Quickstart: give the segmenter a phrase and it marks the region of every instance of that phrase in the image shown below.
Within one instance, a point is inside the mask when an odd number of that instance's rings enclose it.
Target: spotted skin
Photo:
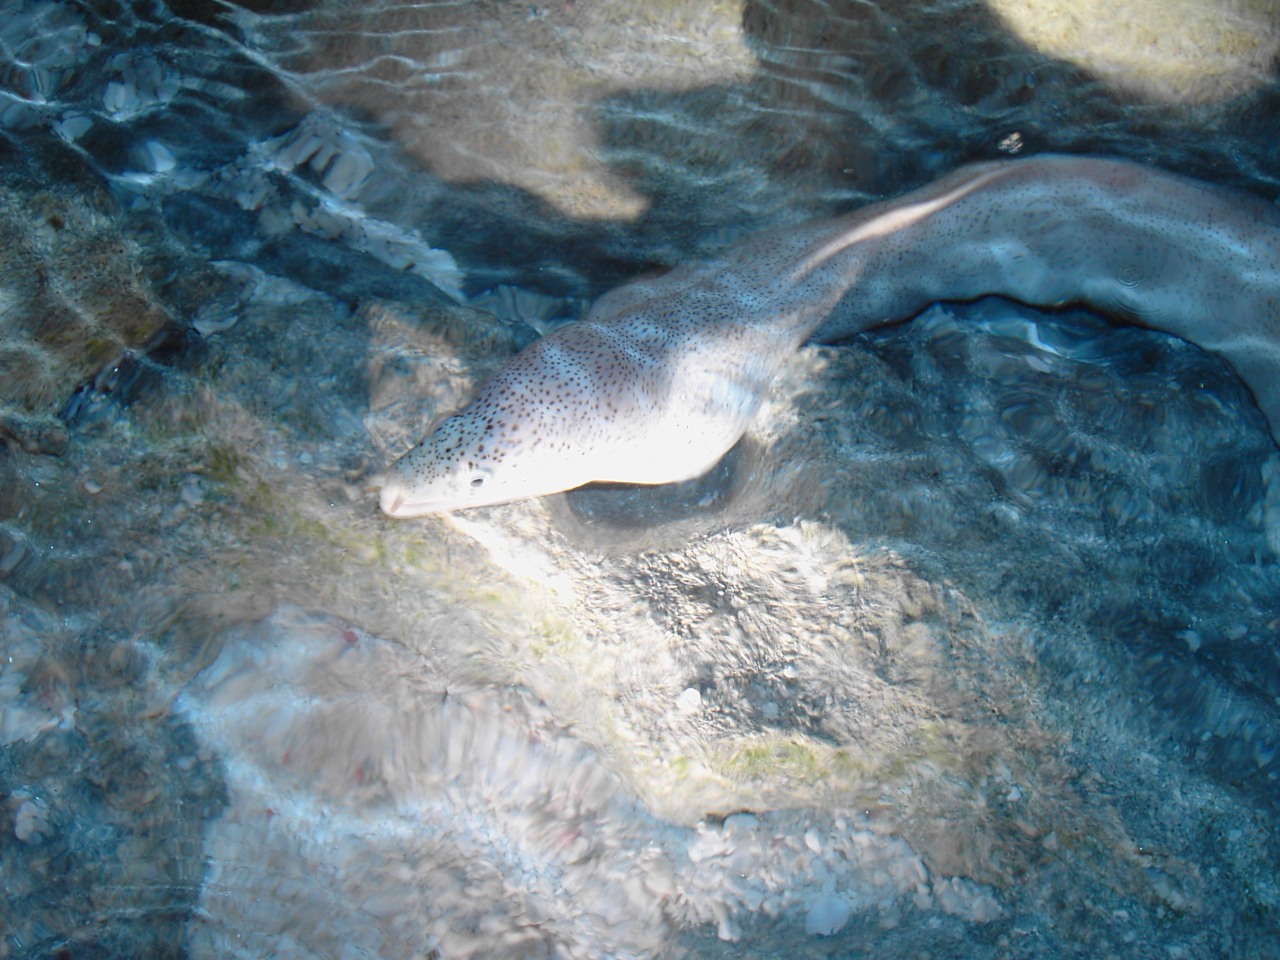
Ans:
[[[932,302],[999,294],[1037,306],[1085,303],[1118,317],[1174,334],[1224,356],[1245,380],[1280,440],[1280,213],[1264,201],[1126,162],[1076,157],[1044,157],[967,167],[918,192],[835,219],[761,234],[718,258],[624,286],[602,297],[584,321],[564,327],[529,346],[487,382],[469,406],[445,421],[390,468],[382,483],[381,507],[389,516],[411,517],[544,495],[603,480],[650,484],[687,480],[708,470],[744,433],[779,367],[807,340],[835,341],[875,326],[910,318]]]

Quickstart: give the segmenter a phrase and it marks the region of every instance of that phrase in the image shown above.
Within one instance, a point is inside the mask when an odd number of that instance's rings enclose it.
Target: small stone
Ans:
[[[678,889],[675,880],[674,874],[669,864],[661,863],[645,874],[643,881],[645,888],[653,896],[664,899],[675,895]]]
[[[194,476],[188,476],[184,480],[179,490],[179,499],[185,504],[189,506],[195,506],[200,504],[203,500],[203,496],[199,479]]]
[[[717,928],[717,935],[720,940],[727,942],[735,942],[741,939],[741,931],[729,916],[724,916],[719,921]]]
[[[14,570],[26,552],[25,542],[21,540],[14,540],[0,558],[0,574],[8,574]]]
[[[34,798],[29,798],[23,802],[16,812],[14,829],[17,839],[24,843],[35,843],[41,841],[51,832],[48,820],[48,809],[44,801]]]
[[[832,896],[825,896],[818,899],[810,908],[805,919],[805,933],[810,936],[833,936],[845,927],[852,916],[853,908],[849,901],[842,897]]]
[[[685,689],[678,697],[676,702],[677,708],[681,713],[688,715],[698,712],[701,708],[703,703],[701,693],[695,688],[691,687]]]

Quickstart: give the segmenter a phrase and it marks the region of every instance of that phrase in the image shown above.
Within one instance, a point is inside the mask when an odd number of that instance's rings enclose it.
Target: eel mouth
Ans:
[[[381,489],[379,495],[379,502],[381,510],[389,516],[399,518],[418,516],[432,511],[428,509],[423,509],[421,505],[414,502],[402,485],[398,483],[393,479],[384,477],[381,481]]]
[[[382,511],[388,516],[400,519],[418,517],[444,513],[463,508],[465,504],[437,498],[432,499],[416,498],[410,490],[393,476],[384,475],[374,480],[381,488],[379,495],[379,504]]]
[[[383,486],[380,492],[379,499],[380,507],[384,513],[392,517],[399,516],[404,503],[403,493],[393,485],[388,484]]]

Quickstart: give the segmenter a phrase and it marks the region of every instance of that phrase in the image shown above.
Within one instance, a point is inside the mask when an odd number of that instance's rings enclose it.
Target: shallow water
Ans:
[[[1180,341],[1078,311],[1044,314],[997,300],[946,306],[839,347],[805,348],[787,368],[744,441],[709,477],[670,489],[601,487],[444,518],[394,523],[378,513],[369,479],[520,347],[625,279],[718,251],[754,230],[832,214],[925,182],[967,160],[1054,149],[1129,157],[1272,198],[1280,192],[1274,4],[1124,6],[1109,24],[1044,3],[323,4],[302,1],[243,5],[0,3],[0,502],[0,956],[759,957],[1280,957],[1280,533],[1280,454],[1248,392],[1222,362]]]

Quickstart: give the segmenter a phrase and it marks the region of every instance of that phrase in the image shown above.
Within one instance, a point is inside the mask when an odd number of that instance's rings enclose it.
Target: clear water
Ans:
[[[1280,572],[1276,552],[1280,455],[1248,393],[1223,363],[1184,343],[1077,311],[1046,315],[999,301],[933,308],[910,323],[795,357],[742,445],[705,479],[671,489],[599,488],[442,519],[392,523],[378,513],[368,479],[517,349],[624,279],[717,251],[755,229],[827,215],[916,186],[968,160],[1053,149],[1128,157],[1274,198],[1279,191],[1275,5],[880,3],[75,3],[0,3],[0,957],[1280,957]]]

